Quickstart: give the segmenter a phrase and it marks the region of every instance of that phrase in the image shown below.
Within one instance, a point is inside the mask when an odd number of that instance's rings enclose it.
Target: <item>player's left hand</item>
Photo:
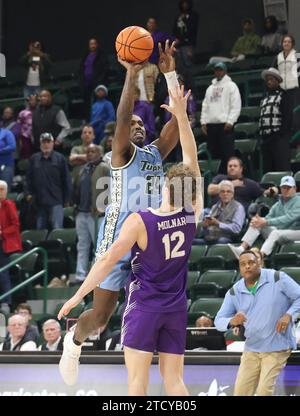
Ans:
[[[75,294],[75,295],[66,302],[62,307],[59,312],[57,316],[58,320],[62,319],[63,317],[68,315],[72,309],[78,305],[80,303],[82,299]]]
[[[281,332],[285,333],[291,320],[291,315],[287,314],[285,314],[277,321],[276,326],[276,330],[279,334]]]
[[[159,61],[158,65],[161,72],[164,73],[175,71],[175,60],[174,55],[176,51],[175,45],[176,41],[172,42],[171,47],[168,39],[165,44],[165,49],[163,50],[161,43],[158,44],[159,50]]]

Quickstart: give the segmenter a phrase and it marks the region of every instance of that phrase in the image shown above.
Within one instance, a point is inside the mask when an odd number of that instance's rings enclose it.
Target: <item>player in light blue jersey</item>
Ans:
[[[118,60],[126,69],[126,77],[117,112],[117,118],[115,134],[112,144],[111,163],[111,204],[106,210],[105,218],[100,228],[99,233],[96,254],[97,258],[101,257],[117,238],[121,227],[126,218],[132,213],[145,209],[151,204],[154,208],[158,208],[160,200],[159,182],[163,175],[162,162],[175,147],[179,138],[178,126],[175,116],[170,120],[161,131],[160,137],[150,145],[143,147],[145,136],[145,129],[141,118],[133,114],[134,98],[134,90],[139,70],[144,66],[140,64],[132,64]],[[63,353],[59,366],[61,375],[66,384],[75,385],[78,374],[78,367],[82,344],[89,335],[100,327],[106,326],[116,306],[120,289],[124,287],[129,275],[129,268],[125,268],[130,257],[124,256],[116,265],[101,285],[94,290],[93,308],[82,313],[78,321],[74,333],[69,333],[65,336]],[[164,52],[160,46],[160,55],[159,68],[164,74],[170,91],[175,91],[179,87],[176,75],[174,54],[175,48],[174,42],[170,47],[167,40]]]

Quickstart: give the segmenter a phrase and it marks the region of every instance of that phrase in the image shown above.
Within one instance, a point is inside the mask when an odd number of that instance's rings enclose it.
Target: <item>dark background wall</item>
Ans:
[[[129,25],[145,25],[148,16],[154,15],[160,18],[160,29],[171,33],[174,20],[178,12],[178,0],[91,0],[78,1],[62,0],[4,0],[3,21],[3,51],[6,55],[9,65],[14,64],[25,51],[30,40],[41,40],[47,50],[55,60],[70,59],[80,57],[85,49],[88,37],[96,35],[100,38],[106,51],[111,54],[114,50],[114,39],[120,30]],[[224,53],[230,50],[234,41],[241,32],[241,20],[245,17],[252,17],[256,24],[258,33],[261,33],[263,18],[263,0],[194,0],[195,8],[199,15],[199,27],[197,51],[201,52]]]

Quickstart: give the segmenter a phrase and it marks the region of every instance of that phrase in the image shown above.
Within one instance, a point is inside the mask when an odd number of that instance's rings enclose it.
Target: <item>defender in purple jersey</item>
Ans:
[[[129,395],[146,395],[151,362],[154,350],[159,352],[160,369],[167,395],[189,395],[183,381],[183,363],[187,317],[186,280],[188,259],[199,216],[203,205],[199,186],[200,172],[197,157],[197,148],[186,112],[186,105],[190,92],[185,97],[183,88],[174,96],[170,91],[171,106],[162,106],[175,115],[178,123],[183,156],[183,163],[172,167],[167,173],[162,195],[162,202],[158,210],[149,209],[145,212],[133,213],[125,220],[118,238],[111,247],[94,265],[85,281],[73,297],[63,306],[58,315],[59,320],[73,308],[110,273],[116,262],[132,249],[132,270],[126,308],[123,316],[122,337],[125,354],[125,360],[128,371],[128,387]]]

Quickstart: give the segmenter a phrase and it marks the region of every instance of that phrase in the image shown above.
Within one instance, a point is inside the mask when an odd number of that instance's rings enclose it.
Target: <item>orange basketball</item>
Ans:
[[[129,26],[122,30],[118,35],[115,42],[115,46],[118,56],[122,59],[128,62],[134,62],[138,63],[147,60],[151,54],[153,50],[154,43],[151,35],[148,31],[141,27],[137,26]]]

